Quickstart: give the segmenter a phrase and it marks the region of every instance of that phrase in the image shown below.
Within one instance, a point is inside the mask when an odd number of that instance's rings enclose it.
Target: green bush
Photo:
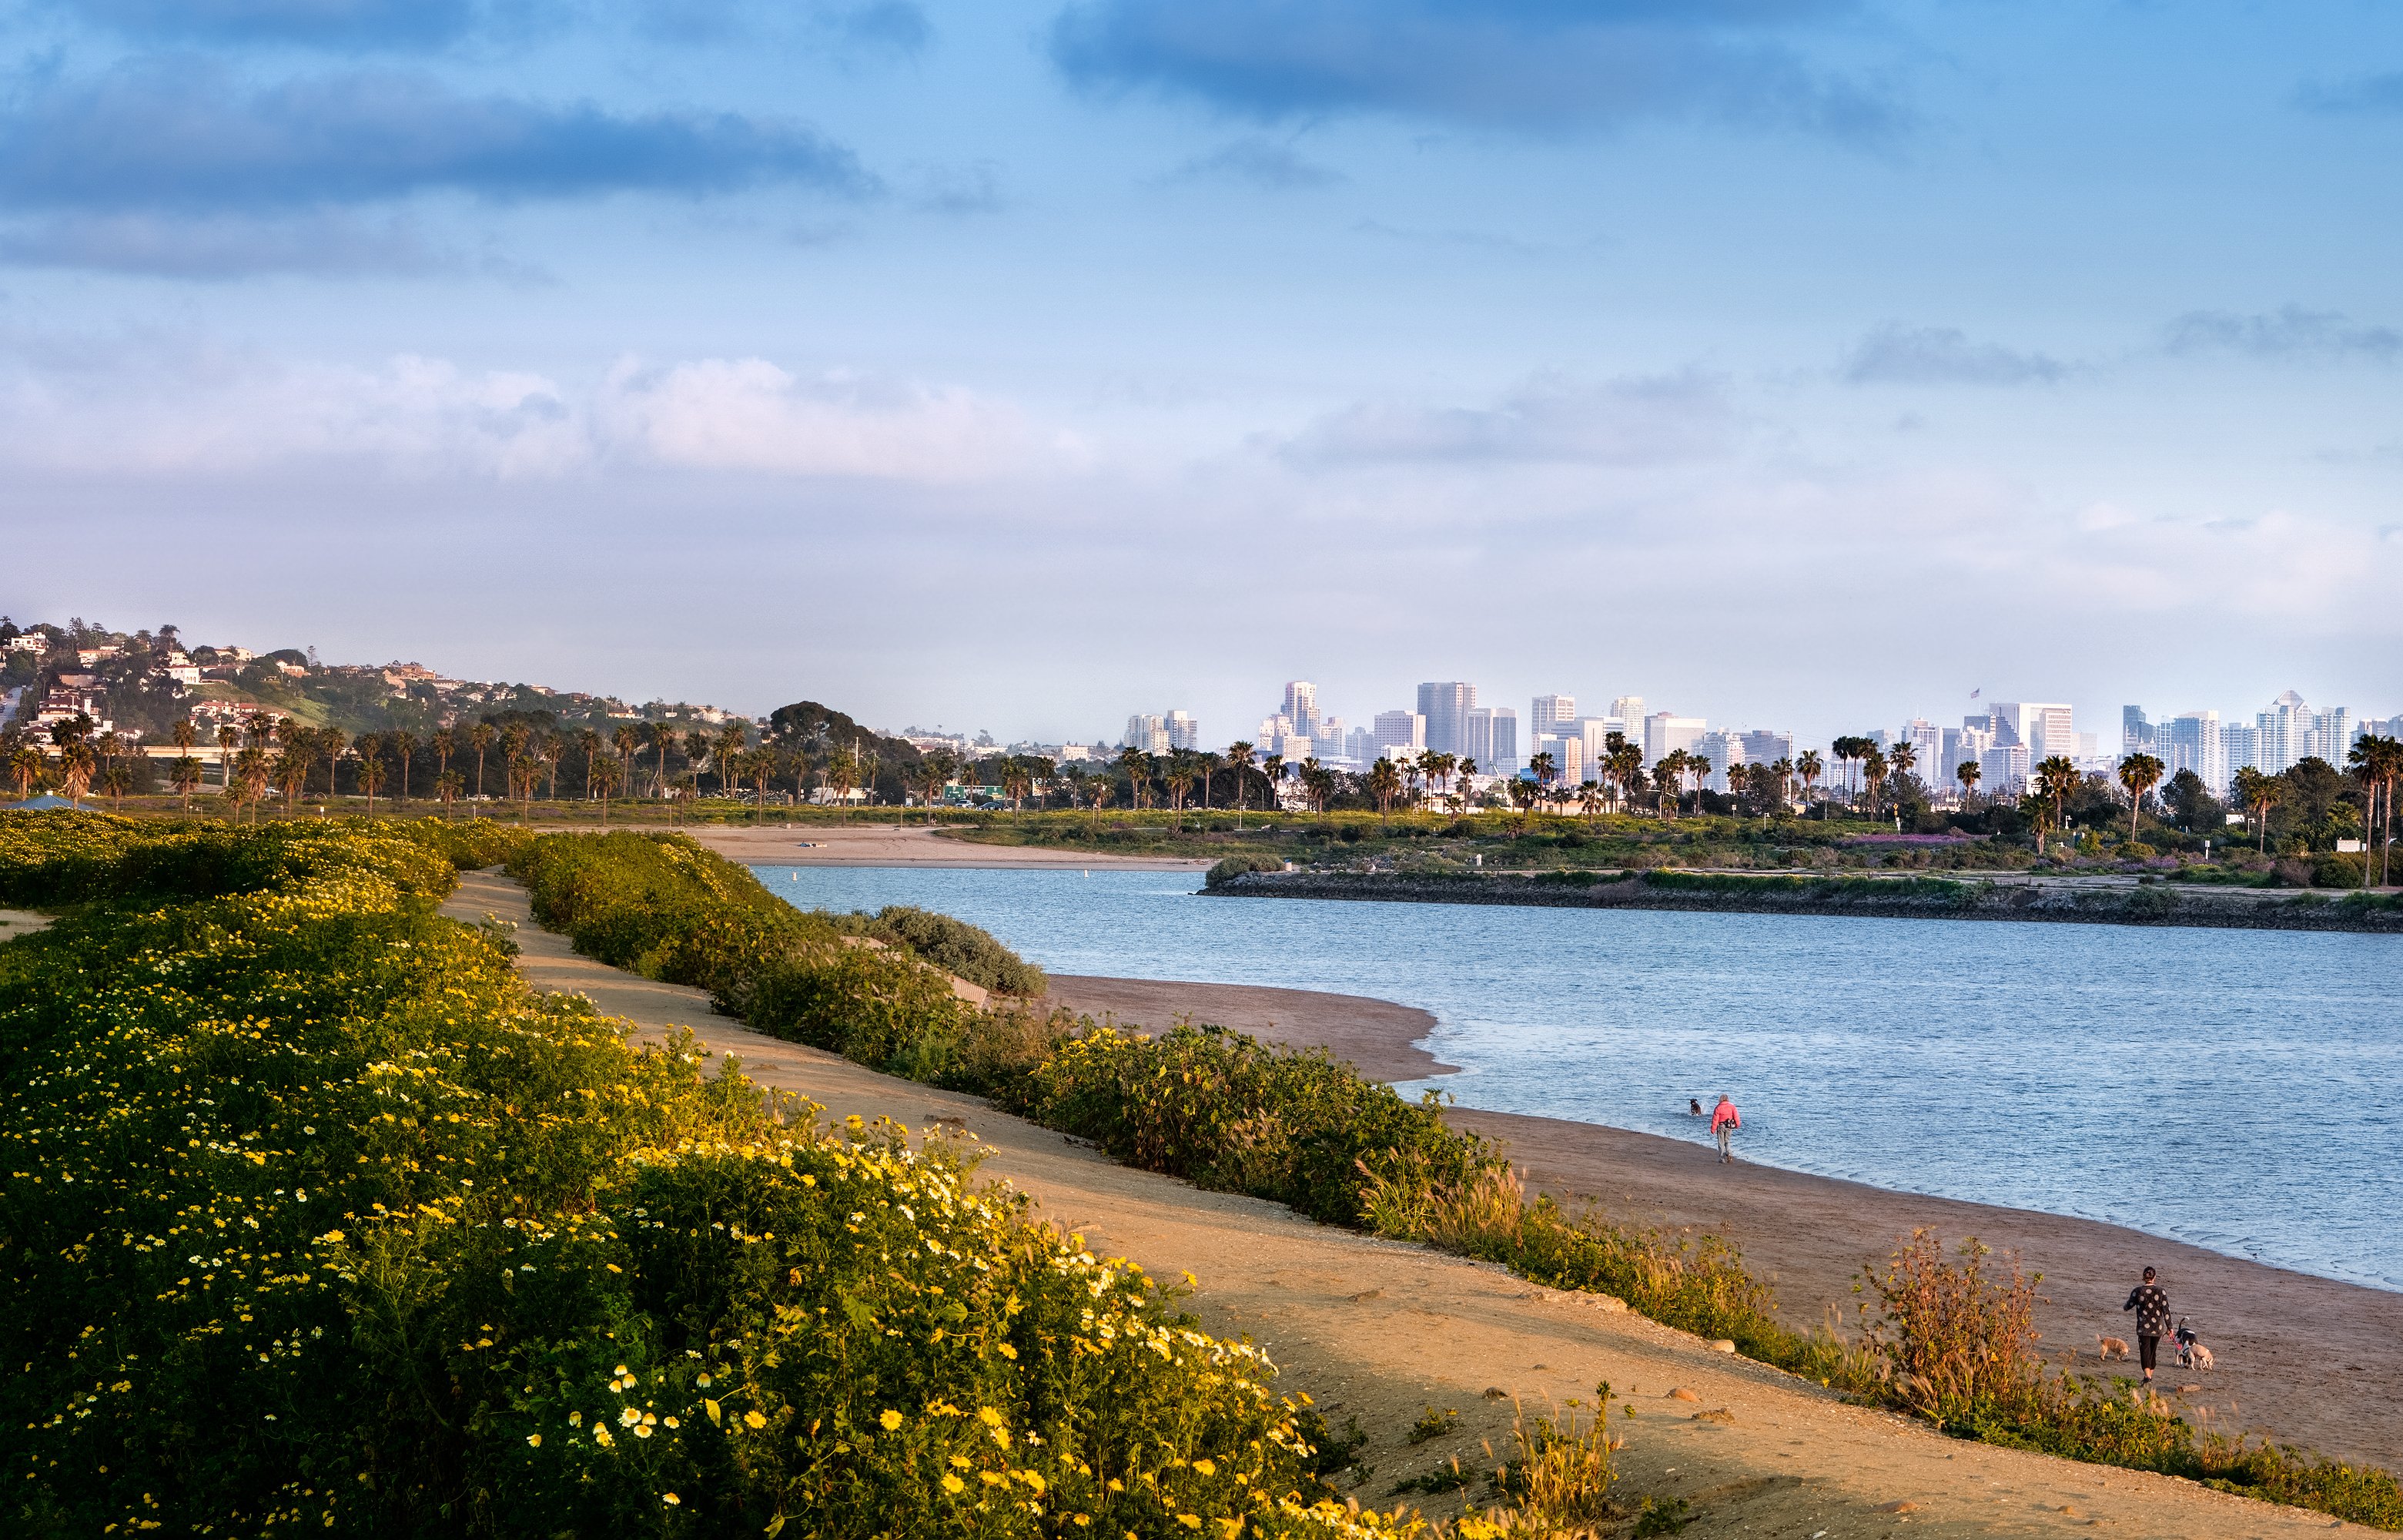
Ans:
[[[2365,868],[2363,856],[2354,853],[2331,853],[2316,857],[2312,866],[2311,880],[2313,886],[2335,888],[2359,888],[2364,881]]]
[[[1280,858],[1259,855],[1239,854],[1223,858],[1215,864],[1205,875],[1205,885],[1215,886],[1244,874],[1254,872],[1275,872],[1284,870],[1286,863]]]
[[[910,906],[886,906],[875,917],[880,930],[926,961],[965,980],[999,992],[1026,997],[1041,996],[1048,988],[1044,971],[1021,959],[985,930],[954,918]]]
[[[1387,1533],[1386,1526],[1302,1496],[1312,1451],[1256,1353],[1195,1332],[1141,1273],[1025,1221],[1019,1200],[975,1191],[941,1147],[913,1152],[894,1131],[820,1135],[802,1108],[771,1108],[730,1062],[706,1080],[688,1040],[641,1052],[579,996],[533,996],[490,942],[433,912],[452,868],[437,845],[392,829],[215,831],[195,861],[190,830],[91,826],[90,844],[0,820],[0,868],[15,892],[91,895],[45,932],[0,947],[0,1145],[12,1178],[0,1191],[0,1347],[19,1365],[0,1391],[20,1477],[1,1494],[17,1534],[66,1537],[160,1528],[174,1533],[813,1535],[1098,1533],[1162,1535],[1244,1521],[1267,1535]]]

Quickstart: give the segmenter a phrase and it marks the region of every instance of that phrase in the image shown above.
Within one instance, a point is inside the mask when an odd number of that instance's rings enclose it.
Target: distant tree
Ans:
[[[1116,758],[1117,766],[1128,776],[1131,800],[1135,811],[1139,812],[1145,805],[1145,792],[1151,766],[1150,756],[1141,748],[1128,743]]]
[[[2139,753],[2123,757],[2117,770],[2118,782],[2128,793],[2130,800],[2130,842],[2134,843],[2138,838],[2138,816],[2145,798],[2160,781],[2166,768],[2161,760],[2148,754]]]
[[[287,820],[296,812],[298,796],[304,790],[311,765],[306,750],[297,744],[280,752],[275,757],[271,768],[273,783],[285,798],[285,808]]]
[[[2377,882],[2380,886],[2389,885],[2394,792],[2396,781],[2403,778],[2403,739],[2366,733],[2351,746],[2347,765],[2365,791],[2364,832],[2375,835]],[[2369,881],[2371,862],[2365,856],[2365,885]]]
[[[688,775],[693,779],[696,797],[699,789],[699,778],[705,768],[713,763],[713,740],[707,732],[696,728],[684,734],[683,745],[688,763]]]
[[[180,798],[180,811],[188,813],[191,793],[201,784],[202,775],[201,762],[187,753],[172,762],[169,781]]]
[[[1580,810],[1590,824],[1595,819],[1604,804],[1604,789],[1601,783],[1593,779],[1587,779],[1580,784],[1578,800]]]
[[[404,809],[408,803],[411,763],[418,746],[418,741],[414,734],[404,729],[396,729],[387,735],[386,741],[390,746],[396,761],[399,773],[396,805]]]
[[[458,751],[458,736],[454,728],[445,727],[434,732],[430,737],[429,744],[436,757],[438,781],[449,773],[451,761]],[[448,816],[448,799],[446,798],[446,816]]]
[[[47,767],[47,758],[39,749],[30,744],[23,744],[14,750],[8,760],[9,772],[16,781],[18,799],[22,800],[30,798],[35,785],[43,779]]]
[[[1684,749],[1672,749],[1652,766],[1651,774],[1658,795],[1655,812],[1665,821],[1673,815],[1668,803],[1682,784],[1687,756]]]
[[[241,733],[231,726],[221,726],[215,734],[221,774],[221,787],[229,792],[231,787],[231,757],[234,750],[241,742]]]
[[[458,772],[446,770],[438,774],[437,781],[437,790],[442,803],[442,815],[446,821],[451,818],[453,799],[465,789],[465,779]],[[604,801],[604,822],[605,825],[606,805]]]
[[[2233,779],[2233,789],[2240,802],[2256,824],[2257,831],[2257,853],[2266,853],[2266,836],[2270,810],[2283,798],[2285,787],[2276,776],[2265,774],[2255,767],[2245,766],[2238,769]]]
[[[79,807],[80,798],[88,793],[98,768],[97,757],[90,742],[77,737],[61,747],[61,783],[73,807]]]
[[[1200,774],[1200,765],[1195,756],[1188,750],[1174,750],[1168,757],[1162,779],[1170,799],[1173,816],[1173,829],[1181,829],[1181,817],[1183,809]]]
[[[2068,798],[2077,792],[2083,776],[2066,756],[2051,756],[2036,766],[2035,789],[2039,802],[2050,804],[2050,828],[2057,832],[2064,827],[2063,807]]]
[[[171,726],[170,732],[171,741],[183,756],[188,756],[198,741],[197,728],[188,715],[179,718]]]
[[[476,763],[473,795],[479,799],[484,796],[482,787],[487,754],[494,742],[496,732],[490,721],[479,721],[468,729],[467,740],[475,754]]]
[[[1514,839],[1526,831],[1529,813],[1543,796],[1543,788],[1533,778],[1513,776],[1507,784],[1506,792],[1515,811],[1508,829]]]
[[[1879,816],[1880,791],[1893,771],[1890,759],[1875,743],[1866,740],[1857,740],[1862,776],[1866,785],[1869,812],[1872,817]]]
[[[933,810],[939,804],[957,767],[956,757],[949,751],[939,749],[922,755],[917,767],[918,788],[930,825],[934,820]]]
[[[1795,772],[1802,785],[1802,800],[1807,807],[1815,800],[1815,784],[1824,769],[1824,761],[1816,749],[1807,749],[1795,758]]]
[[[1269,808],[1272,812],[1279,804],[1280,789],[1285,767],[1285,761],[1280,754],[1271,754],[1262,760],[1262,771],[1268,787]]]
[[[769,793],[769,784],[778,766],[777,756],[771,750],[763,747],[748,755],[749,778],[755,790],[755,823],[763,820]]]
[[[676,741],[676,730],[674,724],[662,721],[648,724],[647,735],[656,756],[654,787],[657,794],[664,798],[668,790],[666,756]]]
[[[1955,776],[1961,784],[1964,807],[1967,807],[1973,801],[1978,784],[1982,773],[1979,764],[1975,760],[1965,760],[1956,766]]]
[[[1533,756],[1530,761],[1529,769],[1538,788],[1548,787],[1558,773],[1558,764],[1554,756],[1549,751],[1541,751]]]
[[[1403,779],[1395,761],[1389,757],[1380,756],[1371,767],[1368,772],[1367,784],[1368,792],[1377,803],[1381,820],[1381,829],[1389,828],[1389,816],[1392,802],[1403,791]]]
[[[371,751],[362,751],[355,773],[355,781],[367,802],[367,816],[371,820],[375,817],[374,805],[375,797],[384,784],[387,772],[382,755]]]
[[[1248,779],[1253,770],[1256,746],[1250,742],[1238,740],[1229,744],[1225,756],[1225,761],[1231,773],[1238,812],[1238,829],[1242,828],[1243,816],[1247,801]]]
[[[114,811],[121,814],[123,795],[132,787],[133,772],[132,765],[121,758],[113,759],[103,768],[100,779],[101,788],[110,796]]]

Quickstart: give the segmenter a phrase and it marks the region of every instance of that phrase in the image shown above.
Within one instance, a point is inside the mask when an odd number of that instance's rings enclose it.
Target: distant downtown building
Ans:
[[[1465,752],[1468,715],[1477,708],[1477,690],[1475,685],[1458,681],[1421,683],[1417,692],[1417,715],[1425,720],[1425,747],[1438,754],[1458,756]]]
[[[1533,699],[1528,724],[1529,742],[1551,735],[1563,725],[1572,720],[1576,714],[1575,696],[1563,694],[1539,695]]]
[[[1378,714],[1373,720],[1373,742],[1380,756],[1394,749],[1405,750],[1413,755],[1427,748],[1425,716],[1416,712],[1391,711]]]
[[[1520,765],[1516,711],[1507,707],[1486,708],[1473,708],[1467,715],[1463,756],[1476,763],[1479,773],[1507,776],[1515,774]]]
[[[1651,714],[1644,719],[1644,749],[1647,766],[1655,764],[1676,749],[1691,750],[1697,747],[1707,728],[1706,719],[1699,717],[1683,717],[1665,712]]]

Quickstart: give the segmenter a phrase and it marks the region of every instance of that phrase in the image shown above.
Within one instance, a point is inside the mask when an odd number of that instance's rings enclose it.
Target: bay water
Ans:
[[[1374,996],[1427,1009],[1438,1020],[1425,1046],[1463,1072],[1402,1089],[1441,1090],[1462,1104],[1702,1140],[1687,1103],[1729,1093],[1743,1110],[1744,1159],[1905,1190],[2103,1220],[2301,1271],[2403,1290],[2403,939],[2340,934],[1200,897],[1195,872],[754,867],[767,887],[801,907],[860,910],[910,903],[977,923],[1053,972],[1313,989]]]

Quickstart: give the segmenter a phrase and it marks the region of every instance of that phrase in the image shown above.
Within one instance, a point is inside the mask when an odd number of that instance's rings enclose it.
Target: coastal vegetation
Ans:
[[[13,1365],[0,1405],[15,1428],[7,1503],[15,1533],[868,1534],[926,1533],[1337,1535],[1396,1532],[1315,1486],[1306,1423],[1253,1349],[1202,1335],[1143,1273],[1026,1220],[1017,1200],[979,1188],[940,1141],[914,1148],[891,1128],[819,1129],[808,1105],[762,1096],[730,1062],[706,1077],[688,1038],[640,1052],[578,996],[532,994],[493,938],[434,912],[461,866],[542,860],[514,833],[426,822],[247,827],[0,813],[0,902],[58,910],[50,929],[0,947],[1,1151],[0,1260],[11,1306],[0,1325]],[[671,926],[723,937],[586,932],[649,966],[721,965],[777,907],[697,859],[684,861]],[[896,954],[836,946],[871,969],[931,971]]]
[[[512,859],[543,917],[595,956],[634,958],[660,978],[701,987],[756,1029],[828,1048],[888,1072],[987,1095],[1001,1106],[1095,1143],[1117,1158],[1216,1188],[1276,1200],[1312,1216],[1497,1262],[1548,1286],[1607,1295],[1659,1322],[1731,1344],[1745,1355],[1922,1417],[1957,1435],[2188,1478],[2392,1529],[2403,1527],[2403,1496],[2393,1477],[2201,1429],[2129,1387],[2048,1370],[2035,1358],[2021,1308],[2032,1280],[1990,1275],[1975,1245],[1955,1264],[1926,1236],[1863,1281],[1880,1309],[1849,1339],[1828,1325],[1799,1330],[1779,1319],[1772,1293],[1723,1242],[1651,1231],[1529,1194],[1502,1150],[1447,1127],[1433,1097],[1412,1103],[1317,1051],[1285,1049],[1203,1025],[1145,1035],[1014,1002],[996,1011],[969,1007],[912,957],[841,946],[833,920],[784,907],[741,869],[679,839],[615,834],[604,839],[543,837]]]

